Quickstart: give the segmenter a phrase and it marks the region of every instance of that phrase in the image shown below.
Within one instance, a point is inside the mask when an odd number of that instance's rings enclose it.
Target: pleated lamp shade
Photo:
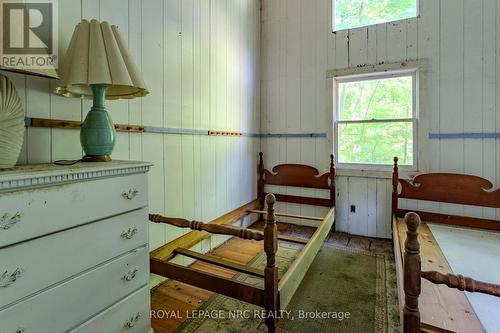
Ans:
[[[110,26],[108,22],[100,22],[96,20],[82,20],[75,29],[62,65],[59,71],[60,79],[55,92],[62,96],[92,98],[91,84],[106,84],[108,87],[106,91],[106,99],[127,99],[144,96],[149,93],[137,68],[131,58],[123,38],[118,30],[117,26]]]

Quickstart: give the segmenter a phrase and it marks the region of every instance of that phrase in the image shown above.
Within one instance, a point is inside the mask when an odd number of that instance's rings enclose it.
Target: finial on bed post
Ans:
[[[274,211],[274,206],[276,199],[273,194],[268,194],[265,199],[267,206],[267,212],[264,230],[264,248],[267,258],[266,266],[264,272],[264,281],[266,293],[265,294],[264,304],[267,315],[265,321],[268,328],[269,332],[275,332],[275,328],[276,324],[275,319],[278,308],[278,271],[276,266],[275,257],[278,245],[277,242],[277,229]]]
[[[334,156],[332,153],[330,156],[330,168],[329,172],[330,186],[330,203],[331,207],[334,207],[335,205],[335,195],[336,197],[335,188],[335,173]]]
[[[392,178],[392,208],[391,213],[392,211],[392,215],[391,219],[397,213],[398,205],[398,183],[399,179],[398,164],[398,157],[394,157],[393,161],[394,161],[393,171]]]
[[[418,298],[421,292],[421,268],[420,247],[418,239],[418,228],[420,224],[420,218],[416,213],[410,212],[405,215],[405,222],[407,226],[407,237],[405,243],[405,251],[403,260],[404,278],[404,285],[405,301],[403,311],[403,333],[420,333],[420,314],[418,306]]]
[[[259,205],[260,205],[259,209],[262,210],[264,209],[264,203],[265,199],[264,188],[265,185],[264,180],[264,170],[263,153],[259,151],[259,155],[258,174],[258,193]],[[259,221],[263,221],[263,214],[259,214]]]

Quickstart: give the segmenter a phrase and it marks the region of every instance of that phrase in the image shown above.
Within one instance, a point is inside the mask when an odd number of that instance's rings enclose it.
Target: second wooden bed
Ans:
[[[334,225],[335,199],[335,190],[333,156],[330,156],[330,164],[329,171],[321,175],[315,167],[298,164],[283,164],[275,166],[271,171],[264,169],[263,154],[260,152],[258,168],[258,199],[228,214],[222,219],[207,223],[157,215],[150,215],[150,222],[163,223],[213,234],[229,235],[249,240],[264,241],[263,246],[267,259],[264,271],[232,263],[213,256],[192,251],[185,247],[194,244],[193,238],[186,236],[184,246],[179,246],[179,241],[168,244],[162,249],[152,253],[150,261],[150,271],[153,273],[263,307],[266,312],[266,322],[269,332],[274,332],[279,311],[285,309]],[[182,255],[264,279],[264,289],[241,281],[234,280],[173,263],[168,261],[175,255]],[[317,221],[319,224],[309,240],[301,239],[278,234],[275,219],[280,216]],[[275,256],[278,246],[278,240],[303,244],[304,246],[298,256],[283,276],[279,280]],[[313,205],[330,208],[324,217],[303,216],[274,211],[274,205],[276,201]],[[330,199],[265,193],[265,185],[291,186],[327,190]],[[264,232],[228,225],[249,214],[258,214],[259,218],[265,220]]]
[[[461,248],[460,253],[445,251],[448,243],[439,242],[438,234],[432,233],[444,229],[454,234],[477,232],[489,233],[491,237],[500,237],[500,221],[488,219],[437,213],[422,209],[411,210],[398,208],[398,199],[417,200],[419,207],[431,207],[432,203],[456,204],[489,208],[500,208],[500,190],[492,190],[492,183],[480,177],[470,175],[446,173],[435,173],[421,174],[410,180],[399,178],[397,161],[395,157],[392,181],[393,188],[392,199],[392,224],[402,324],[403,332],[485,332],[484,328],[468,298],[462,291],[479,292],[497,296],[500,292],[500,286],[471,279],[456,274],[449,263],[452,257],[459,259],[467,270],[471,271],[478,266],[478,261],[487,257],[487,253],[463,244],[463,238],[450,237],[447,241],[454,243],[454,249]],[[473,252],[472,260],[465,262],[463,253],[470,258]],[[493,248],[487,248],[485,252],[491,252]],[[482,241],[475,239],[475,245]]]

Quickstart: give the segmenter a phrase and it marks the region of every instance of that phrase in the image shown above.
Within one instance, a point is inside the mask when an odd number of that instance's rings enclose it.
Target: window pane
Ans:
[[[412,107],[413,103],[413,80],[412,76],[399,77],[352,82],[339,83],[339,110],[340,120],[400,119],[413,117]]]
[[[349,29],[364,26],[403,19],[417,16],[417,0],[331,0],[335,2],[335,30]]]
[[[358,123],[338,124],[338,134],[339,136],[338,149],[339,154],[338,159],[340,163],[377,164],[392,164],[393,156],[398,156],[401,165],[413,165],[413,122],[391,122],[389,123]]]

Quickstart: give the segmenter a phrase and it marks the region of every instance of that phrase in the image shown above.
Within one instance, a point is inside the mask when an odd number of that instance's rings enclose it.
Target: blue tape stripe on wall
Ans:
[[[500,138],[500,133],[429,133],[429,139],[496,139]]]
[[[326,133],[269,133],[267,134],[260,134],[261,139],[262,138],[326,138]]]
[[[209,130],[195,129],[169,128],[149,126],[144,126],[144,133],[174,134],[181,135],[192,135],[209,136]],[[261,138],[326,138],[326,133],[269,133],[265,134],[253,133],[242,133],[242,136],[246,137]],[[25,117],[25,127],[32,127],[32,118],[28,117]]]
[[[185,129],[173,128],[153,127],[151,126],[146,126],[145,128],[145,132],[148,133],[157,133],[170,134],[191,135],[208,135],[208,130]]]

